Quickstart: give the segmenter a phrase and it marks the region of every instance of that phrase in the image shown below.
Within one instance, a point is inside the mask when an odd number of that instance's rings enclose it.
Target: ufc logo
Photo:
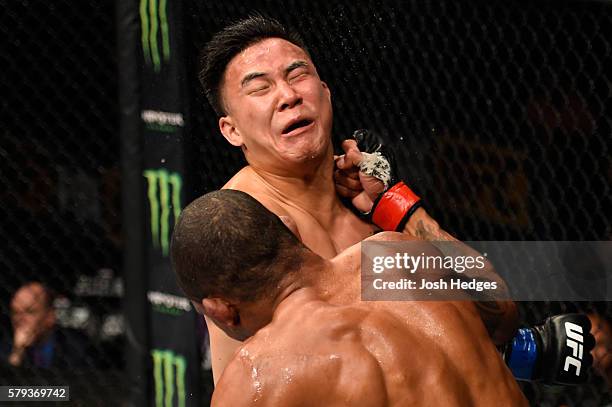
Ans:
[[[564,371],[570,372],[569,371],[570,364],[576,368],[576,376],[580,376],[581,365],[581,361],[583,354],[583,330],[581,326],[570,322],[565,322],[564,326],[568,338],[566,341],[567,346],[572,349],[572,356],[567,356],[565,360]]]

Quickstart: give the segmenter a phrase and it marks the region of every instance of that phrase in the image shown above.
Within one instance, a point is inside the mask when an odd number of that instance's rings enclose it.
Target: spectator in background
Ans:
[[[14,295],[10,304],[13,338],[7,358],[8,363],[15,367],[55,368],[71,368],[87,366],[88,354],[85,336],[75,331],[58,327],[53,302],[53,296],[50,290],[38,282],[29,282],[19,288]]]

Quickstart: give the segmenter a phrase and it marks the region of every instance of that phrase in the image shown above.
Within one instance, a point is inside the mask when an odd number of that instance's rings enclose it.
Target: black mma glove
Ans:
[[[547,384],[576,385],[586,381],[588,371],[592,364],[593,360],[590,353],[595,343],[594,337],[590,334],[591,324],[587,316],[583,314],[564,314],[548,318],[543,324],[530,328],[521,328],[512,341],[506,345],[502,351],[503,358],[517,380],[540,381]]]

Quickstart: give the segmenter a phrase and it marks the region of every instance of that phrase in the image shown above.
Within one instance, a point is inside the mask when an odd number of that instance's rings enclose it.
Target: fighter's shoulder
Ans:
[[[370,322],[364,322],[371,318],[370,313],[354,306],[332,306],[321,309],[319,314],[313,314],[313,318],[318,319],[319,329],[313,329],[311,335],[317,337],[317,342],[313,344],[311,355],[315,355],[310,359],[314,367],[304,372],[302,378],[303,383],[307,385],[306,389],[317,389],[318,393],[313,397],[313,401],[323,401],[318,405],[346,405],[346,400],[353,400],[349,405],[360,406],[379,406],[387,404],[387,395],[384,374],[382,367],[375,355],[365,342],[362,333],[362,329],[368,329]]]
[[[252,178],[252,171],[249,166],[245,166],[231,177],[222,187],[222,189],[240,189],[239,186],[241,185],[250,183]]]
[[[241,357],[243,350],[242,348],[237,351],[232,359],[225,368],[215,388],[211,402],[211,407],[222,406],[251,406],[258,397],[255,397],[258,390],[255,385],[252,375],[252,366],[248,358]]]
[[[270,211],[279,217],[288,228],[302,241],[296,221],[291,215],[283,206],[279,201],[270,195],[262,191],[262,189],[257,187],[257,185],[252,183],[228,183],[222,189],[232,189],[244,192],[250,195]]]
[[[363,240],[348,247],[338,254],[332,261],[343,263],[348,261],[350,265],[358,259],[361,254],[362,247],[362,243],[367,242],[388,242],[415,241],[415,238],[405,234],[396,232],[381,232],[368,237]]]
[[[272,212],[279,216],[289,216],[288,212],[283,207],[278,200],[267,192],[265,186],[261,184],[260,178],[257,177],[251,168],[247,166],[245,167],[232,177],[221,189],[231,189],[244,192],[250,195]]]
[[[250,406],[254,404],[279,406],[326,405],[345,405],[344,400],[355,400],[351,405],[362,407],[385,405],[386,395],[381,368],[373,355],[355,339],[358,335],[345,335],[341,339],[343,347],[323,337],[319,337],[316,342],[307,341],[301,346],[289,346],[285,340],[275,337],[277,342],[275,348],[245,345],[237,353],[224,372],[215,390],[212,406]],[[316,332],[311,332],[304,337],[315,336]],[[285,349],[280,354],[278,349]]]
[[[440,253],[439,249],[434,246],[431,242],[420,239],[406,233],[383,231],[365,239],[360,243],[367,242],[378,242],[401,243],[407,243],[402,246],[402,251],[410,253],[421,253],[429,255],[439,255]],[[388,250],[392,253],[396,253],[398,247],[395,245],[380,245],[377,250]]]

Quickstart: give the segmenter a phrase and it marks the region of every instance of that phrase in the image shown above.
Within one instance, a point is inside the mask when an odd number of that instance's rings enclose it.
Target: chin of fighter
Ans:
[[[451,279],[448,281],[444,279],[440,279],[437,281],[431,281],[424,278],[420,280],[420,285],[415,281],[407,278],[403,278],[395,281],[384,281],[381,279],[375,279],[373,283],[374,288],[384,290],[388,289],[395,290],[413,290],[417,289],[422,290],[471,290],[480,292],[486,290],[497,290],[497,282],[481,281],[474,279],[468,281],[460,279]]]

